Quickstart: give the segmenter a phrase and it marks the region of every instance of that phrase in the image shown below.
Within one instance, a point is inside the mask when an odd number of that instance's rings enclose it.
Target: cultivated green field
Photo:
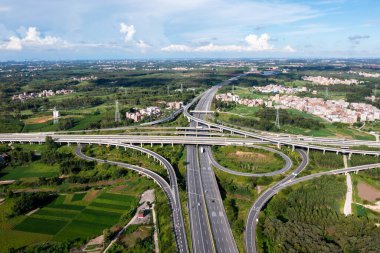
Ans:
[[[110,190],[94,190],[83,193],[68,194],[59,196],[51,203],[29,216],[21,216],[2,222],[2,231],[0,235],[4,234],[18,235],[16,240],[9,238],[6,243],[1,243],[0,253],[11,247],[20,247],[30,244],[30,242],[40,242],[49,240],[60,241],[72,240],[78,238],[83,239],[87,239],[97,235],[100,235],[105,228],[109,228],[117,224],[124,215],[134,210],[137,206],[138,200],[135,195],[129,195],[125,193],[115,193]],[[26,238],[26,240],[21,240],[21,238]]]

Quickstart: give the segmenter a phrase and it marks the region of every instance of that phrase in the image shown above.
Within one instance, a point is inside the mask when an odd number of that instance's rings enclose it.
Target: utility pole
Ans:
[[[119,103],[117,99],[115,102],[115,122],[119,122],[121,121],[121,117],[119,109]]]
[[[183,84],[181,82],[181,90],[180,88],[182,94],[183,92]]]
[[[327,101],[328,97],[328,87],[326,87],[325,90],[325,98]]]
[[[378,86],[378,84],[375,85],[375,86],[375,88],[374,95],[376,101],[377,92]]]
[[[275,126],[278,128],[280,128],[280,124],[279,113],[279,107],[277,107],[276,110],[276,117]]]
[[[167,95],[171,94],[170,93],[169,89],[170,89],[168,84],[167,86]]]

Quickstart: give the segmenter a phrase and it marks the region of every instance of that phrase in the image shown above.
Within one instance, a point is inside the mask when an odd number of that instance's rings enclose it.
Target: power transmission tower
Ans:
[[[276,111],[276,117],[275,126],[278,128],[280,128],[280,122],[279,113],[279,109],[277,106]]]
[[[115,122],[119,122],[121,121],[121,117],[119,109],[119,103],[117,99],[115,102]]]

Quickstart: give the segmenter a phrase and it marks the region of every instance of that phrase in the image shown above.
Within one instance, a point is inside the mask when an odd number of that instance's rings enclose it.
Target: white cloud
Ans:
[[[136,32],[134,25],[128,25],[122,22],[121,24],[120,22],[120,34],[121,32],[124,36],[124,41],[127,42],[131,41],[132,40],[134,35]]]
[[[136,44],[136,45],[141,51],[141,52],[145,53],[147,49],[149,49],[151,46],[142,40],[138,40]]]
[[[12,36],[9,39],[9,41],[3,44],[0,44],[0,49],[11,50],[13,50],[18,51],[22,49],[22,44],[21,40],[18,37]]]
[[[270,38],[268,34],[264,33],[259,38],[258,36],[253,34],[249,35],[245,38],[245,40],[249,46],[248,47],[249,51],[258,51],[269,50],[273,49],[273,46],[269,44],[269,40]]]
[[[283,51],[292,53],[297,51],[289,45],[286,45],[283,49]]]
[[[185,45],[179,44],[171,44],[171,45],[161,48],[162,51],[167,52],[189,52],[193,50],[191,47]]]
[[[12,9],[8,6],[4,6],[0,5],[0,12],[7,12],[11,10]]]
[[[29,27],[26,33],[26,37],[22,39],[23,43],[38,46],[49,46],[58,44],[64,41],[57,37],[49,36],[41,37],[40,33],[37,29],[36,27]]]
[[[37,29],[36,27],[29,27],[26,33],[25,37],[21,38],[16,36],[11,36],[8,41],[4,42],[5,43],[0,44],[0,49],[7,50],[14,50],[18,51],[22,50],[24,46],[39,47],[56,47],[54,48],[68,47],[69,45],[67,42],[57,37],[49,36],[42,37],[40,33]]]
[[[251,34],[245,37],[246,45],[216,45],[212,43],[203,46],[191,47],[186,45],[178,44],[173,44],[160,49],[161,51],[168,52],[232,52],[255,51],[264,51],[271,50],[275,47],[269,43],[270,36],[265,33],[260,36],[254,35],[256,34]]]

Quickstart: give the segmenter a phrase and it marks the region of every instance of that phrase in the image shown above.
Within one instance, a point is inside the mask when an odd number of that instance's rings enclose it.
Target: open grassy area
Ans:
[[[36,159],[27,163],[19,165],[14,165],[10,164],[6,167],[0,170],[0,180],[13,180],[28,179],[42,177],[54,177],[59,175],[59,164],[56,163],[51,165],[43,162],[39,157],[43,152],[47,150],[47,146],[45,145],[31,144],[33,145],[25,144],[13,144],[13,148],[20,149],[25,152],[31,152],[36,155]],[[58,150],[59,153],[70,153],[73,151],[73,147],[62,146]]]
[[[35,161],[37,162],[31,162],[30,164],[18,166],[9,166],[5,168],[0,171],[0,179],[3,180],[16,180],[24,178],[39,177],[49,177],[58,176],[59,174],[59,165],[55,164],[56,165],[48,165],[40,161]]]
[[[236,171],[255,173],[260,173],[269,172],[281,169],[284,164],[283,159],[279,155],[265,150],[254,148],[247,147],[225,146],[218,147],[214,146],[213,149],[213,153],[216,160],[223,166]]]

